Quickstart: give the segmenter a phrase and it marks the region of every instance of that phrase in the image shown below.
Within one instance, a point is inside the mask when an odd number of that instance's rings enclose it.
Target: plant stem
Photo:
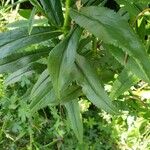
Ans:
[[[70,11],[71,0],[66,0],[65,8],[66,8],[65,14],[65,18],[63,28],[65,35],[68,29],[69,29],[70,19],[69,15]]]
[[[59,139],[55,139],[57,140],[54,140],[48,144],[43,146],[43,148],[45,148],[53,145],[59,141]]]

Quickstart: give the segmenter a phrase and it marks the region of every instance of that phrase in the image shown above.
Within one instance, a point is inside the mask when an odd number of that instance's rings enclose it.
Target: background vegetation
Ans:
[[[1,0],[0,5],[0,100],[0,149],[5,150],[45,150],[52,149],[69,150],[73,149],[82,150],[150,150],[150,125],[149,121],[150,117],[150,62],[149,56],[150,50],[150,9],[148,0],[131,1],[121,0],[79,0],[75,1],[65,0],[59,1],[47,0],[41,0],[37,1],[33,0]]]

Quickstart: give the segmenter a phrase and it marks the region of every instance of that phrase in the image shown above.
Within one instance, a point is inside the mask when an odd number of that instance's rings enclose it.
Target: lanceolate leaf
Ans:
[[[73,130],[76,136],[80,143],[84,142],[83,141],[83,126],[80,114],[80,111],[78,102],[75,98],[75,100],[73,100],[69,102],[66,103],[65,106],[67,110],[70,123]]]
[[[114,83],[112,88],[111,90],[110,97],[112,98],[116,98],[122,94],[132,86],[140,80],[135,76],[135,75],[125,68],[118,77]]]
[[[140,10],[132,1],[122,0],[115,0],[121,5],[125,5],[122,7],[126,10],[127,10],[131,17],[131,19],[135,18],[140,12]]]
[[[55,91],[57,96],[60,97],[60,94],[63,87],[64,89],[64,85],[66,85],[70,82],[68,81],[70,78],[70,74],[74,65],[75,58],[76,54],[76,50],[78,45],[79,37],[80,39],[81,30],[80,28],[76,28],[69,36],[60,43],[53,49],[52,50],[49,55],[48,64],[49,72],[52,79],[53,85]]]
[[[39,77],[38,81],[37,81],[32,89],[30,96],[31,101],[30,105],[30,109],[32,113],[33,113],[46,106],[50,104],[53,104],[56,99],[54,93],[54,91],[52,89],[52,85],[50,77],[47,68]]]
[[[28,31],[29,35],[30,35],[33,28],[34,20],[35,15],[37,10],[35,6],[32,10],[29,20]]]
[[[52,88],[51,81],[47,68],[39,77],[38,81],[37,81],[33,87],[31,93],[31,97],[30,95],[31,98],[35,97],[38,98],[42,94],[45,95],[43,93],[49,90],[45,90],[47,89],[45,88],[50,89]]]
[[[143,80],[149,83],[150,83],[150,81],[147,77],[144,71],[143,72],[143,68],[137,63],[135,59],[131,57],[127,58],[127,60],[125,60],[125,54],[122,50],[122,49],[119,48],[112,45],[110,45],[104,44],[103,46],[113,55],[115,59],[123,65],[130,71],[133,73],[138,77]]]
[[[33,6],[37,8],[37,9],[45,14],[45,13],[39,2],[36,0],[29,0]]]
[[[34,63],[32,64],[31,64],[28,66],[20,69],[15,72],[14,72],[6,78],[5,83],[6,87],[7,86],[9,85],[17,82],[20,81],[23,76],[29,76],[34,75],[32,74],[36,72],[34,71],[41,72],[42,71],[41,68],[44,69],[45,69],[45,65],[43,65],[38,63]]]
[[[41,3],[44,9],[45,13],[47,16],[51,24],[52,23],[54,25],[61,26],[63,25],[64,19],[62,10],[61,1],[59,0],[40,0]]]
[[[51,48],[47,47],[39,49],[36,49],[38,50],[24,52],[16,53],[10,55],[4,58],[0,59],[0,73],[9,72],[13,72],[17,70],[22,68],[22,67],[26,66],[31,63],[43,57],[48,56],[49,52]]]
[[[28,27],[23,27],[25,28],[21,28],[6,32],[7,33],[1,33],[0,36],[0,59],[5,57],[9,54],[19,49],[24,47],[29,46],[32,44],[40,43],[40,42],[48,40],[57,36],[60,35],[60,32],[56,31],[50,27],[34,27],[30,35],[28,33]]]
[[[52,106],[60,104],[63,104],[67,102],[67,103],[72,100],[79,97],[81,94],[81,88],[80,88],[77,86],[72,86],[67,89],[66,90],[62,92],[61,100],[58,100],[52,87],[52,85],[50,81],[49,82],[45,81],[39,85],[42,87],[36,91],[36,95],[35,93],[33,96],[31,92],[31,98],[30,96],[31,101],[30,108],[31,112],[33,113],[49,105]],[[46,86],[47,85],[49,86]]]
[[[81,93],[81,88],[75,85],[69,86],[66,90],[65,88],[61,94],[61,100],[58,100],[52,87],[52,85],[50,77],[47,68],[39,77],[38,81],[36,83],[32,89],[30,96],[31,101],[30,108],[32,113],[33,113],[42,108],[49,105],[55,105],[61,103],[63,104],[64,103],[72,100],[79,97]]]
[[[121,16],[111,10],[101,7],[92,6],[90,7],[86,7],[81,9],[81,11],[76,11],[78,10],[71,9],[71,16],[74,21],[75,19],[75,22],[89,31],[104,42],[105,43],[114,45],[114,46],[122,48],[122,50],[128,53],[129,55],[134,57],[136,61],[141,67],[145,73],[148,79],[149,78],[150,80],[150,72],[149,68],[150,60],[146,52],[145,48],[141,42],[133,31],[129,26],[127,22],[121,18]]]
[[[76,85],[72,85],[68,87],[67,88],[66,90],[65,88],[62,92],[61,97],[61,102],[62,104],[66,102],[70,101],[79,97],[79,95],[80,97],[82,93],[81,92],[81,87],[80,87]]]
[[[59,103],[59,101],[56,101],[53,89],[48,89],[48,92],[46,93],[44,93],[44,95],[39,97],[38,96],[36,100],[36,98],[31,99],[32,101],[32,103],[30,105],[30,110],[31,114],[33,114],[39,110],[49,105],[52,106],[60,104]]]
[[[102,87],[99,79],[95,71],[94,70],[85,59],[84,57],[78,55],[78,56],[75,63],[77,68],[78,74],[79,72],[79,77],[77,79],[78,82],[82,87],[83,92],[91,102],[99,108],[103,109],[108,112],[113,114],[118,111],[117,110],[113,105],[107,94]]]

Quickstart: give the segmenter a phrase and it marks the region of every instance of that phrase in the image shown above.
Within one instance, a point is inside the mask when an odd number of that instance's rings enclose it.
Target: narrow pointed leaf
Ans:
[[[39,77],[37,81],[33,87],[31,91],[31,96],[29,97],[34,98],[32,97],[38,98],[39,96],[43,96],[46,91],[47,94],[48,90],[46,90],[46,88],[49,89],[47,88],[51,89],[52,88],[51,81],[49,74],[47,69],[44,71],[43,72]]]
[[[104,43],[111,44],[117,47],[120,47],[123,51],[127,52],[130,56],[134,57],[136,61],[143,70],[148,78],[150,79],[150,70],[149,68],[150,60],[146,52],[145,48],[140,40],[131,28],[129,27],[128,22],[121,18],[121,16],[113,11],[108,9],[104,7],[90,6],[92,7],[85,7],[83,8],[79,11],[72,9],[71,10],[71,18],[78,24],[86,29],[100,39],[103,40]]]
[[[42,7],[39,2],[40,1],[34,0],[29,0],[31,4],[35,7],[41,12],[44,14],[45,14],[45,13]]]
[[[32,76],[37,70],[37,72],[41,72],[42,71],[41,68],[45,69],[45,65],[43,65],[38,63],[34,63],[32,64],[31,64],[28,66],[20,69],[15,72],[14,72],[6,78],[5,83],[6,87],[7,86],[14,83],[19,82],[23,76],[28,76],[26,77]]]
[[[61,97],[61,102],[62,104],[66,102],[70,101],[79,97],[79,95],[80,97],[82,93],[81,92],[82,90],[80,89],[82,88],[76,85],[72,85],[68,87],[66,88],[68,89],[64,89],[62,92]]]
[[[64,104],[64,103],[72,100],[79,97],[81,94],[81,88],[78,86],[70,86],[62,92],[61,96],[61,100],[58,100],[52,87],[52,85],[50,77],[47,68],[39,77],[38,81],[37,81],[32,89],[30,96],[31,101],[30,105],[30,109],[32,113],[33,113],[46,106],[51,105],[56,105],[60,103]]]
[[[126,91],[132,86],[140,80],[133,74],[133,73],[129,71],[125,68],[121,73],[115,81],[112,87],[110,95],[111,98],[116,98],[118,97]]]
[[[1,59],[0,60],[0,73],[9,72],[13,72],[19,69],[20,69],[25,66],[43,57],[48,56],[49,52],[51,48],[47,47],[46,47],[44,48],[43,48],[32,51],[23,52],[11,54],[8,56]]]
[[[35,84],[31,91],[30,97],[31,101],[30,106],[31,113],[33,113],[46,106],[52,104],[50,105],[54,104],[55,100],[56,100],[53,89],[52,90],[52,85],[50,77],[47,68],[39,77],[39,78]]]
[[[48,62],[48,67],[51,78],[52,78],[53,86],[57,96],[60,97],[60,93],[63,87],[69,83],[70,76],[72,69],[73,68],[76,54],[76,50],[78,45],[79,37],[80,39],[81,30],[80,28],[76,28],[69,36],[60,43],[53,49],[52,50],[49,55]]]
[[[110,99],[107,94],[102,87],[99,79],[95,71],[89,64],[85,59],[84,57],[78,55],[77,60],[76,58],[76,63],[75,63],[77,68],[78,74],[79,72],[79,77],[77,79],[82,88],[83,92],[91,102],[99,108],[103,109],[108,112],[113,114],[117,112],[116,108],[113,105]]]
[[[40,0],[41,3],[44,9],[45,13],[47,16],[51,24],[52,23],[54,25],[61,26],[63,25],[64,19],[62,10],[61,1],[59,0]]]
[[[37,10],[35,6],[32,10],[29,20],[28,31],[29,35],[30,35],[33,28],[34,20],[35,15]]]
[[[110,45],[104,44],[104,46],[103,44],[104,48],[108,50],[114,57],[119,62],[124,66],[128,69],[127,70],[131,71],[133,73],[138,77],[146,82],[150,83],[149,77],[148,79],[142,67],[138,64],[134,58],[130,57],[126,60],[125,59],[125,54],[122,50],[122,49],[119,48],[112,45]]]
[[[43,97],[37,97],[37,100],[36,98],[30,99],[32,100],[32,104],[31,102],[29,109],[30,107],[30,111],[32,115],[39,110],[47,106],[52,106],[57,105],[60,103],[57,101],[55,101],[55,97],[53,89],[48,89],[48,92],[43,95]]]
[[[65,103],[70,101],[74,99],[79,97],[81,94],[81,88],[80,88],[76,86],[72,86],[67,89],[66,90],[62,92],[61,100],[58,100],[52,87],[52,85],[50,81],[47,87],[43,81],[40,86],[43,88],[38,89],[36,92],[37,94],[32,95],[32,93],[30,98],[31,100],[30,109],[32,114],[37,111],[49,105],[50,106],[52,106],[60,104],[65,104]],[[39,93],[37,93],[38,91]]]
[[[66,103],[65,106],[67,110],[68,114],[68,117],[72,128],[76,136],[80,143],[84,142],[83,141],[83,127],[82,120],[81,118],[79,105],[77,100],[76,99],[69,102]]]
[[[34,27],[31,33],[31,35],[28,34],[28,27],[23,27],[25,28],[21,28],[10,31],[3,33],[0,34],[0,50],[1,56],[0,54],[0,59],[5,57],[11,53],[12,53],[17,50],[27,46],[29,46],[33,44],[39,43],[43,41],[45,41],[58,36],[59,34],[60,36],[60,32],[56,31],[53,29],[49,27]]]

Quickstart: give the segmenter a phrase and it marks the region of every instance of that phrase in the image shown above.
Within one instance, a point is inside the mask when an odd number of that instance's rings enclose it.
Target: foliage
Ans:
[[[64,1],[42,0],[37,1],[33,0],[29,0],[27,4],[32,5],[28,10],[20,8],[25,1],[17,1],[9,6],[9,2],[1,1],[2,13],[1,19],[4,25],[10,10],[15,11],[18,17],[15,23],[6,22],[7,28],[1,28],[0,39],[0,73],[3,73],[4,81],[2,91],[0,104],[1,110],[0,114],[2,117],[0,136],[2,147],[7,145],[8,149],[16,149],[17,145],[21,150],[21,145],[30,149],[46,149],[50,147],[61,149],[74,149],[110,149],[118,149],[124,145],[125,139],[127,141],[124,149],[130,148],[137,142],[136,148],[149,148],[149,136],[147,127],[149,118],[149,97],[144,101],[139,93],[149,91],[150,75],[150,68],[149,70],[150,59],[149,55],[150,51],[149,37],[150,25],[149,2],[144,0],[127,2],[126,0],[119,0],[113,1],[113,10],[110,9],[109,1],[101,0],[84,0],[74,1],[68,0]],[[88,111],[83,111],[81,116],[81,101]],[[73,130],[75,135],[79,142],[79,144],[70,130],[69,125]],[[142,145],[141,133],[146,142]],[[139,136],[138,141],[131,139],[135,136]],[[4,137],[10,139],[8,145],[5,141]],[[111,134],[111,140],[106,143]],[[71,141],[71,146],[68,145]],[[137,129],[133,128],[135,125]]]

